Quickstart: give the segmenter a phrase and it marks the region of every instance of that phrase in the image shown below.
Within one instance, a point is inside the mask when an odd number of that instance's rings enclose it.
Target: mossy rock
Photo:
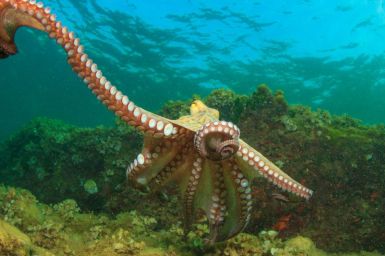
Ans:
[[[289,240],[285,243],[285,246],[282,252],[278,253],[277,256],[294,255],[302,255],[307,256],[305,255],[314,256],[326,256],[327,254],[321,250],[317,249],[313,242],[309,238],[301,237],[303,236],[299,236]]]
[[[32,255],[41,256],[53,256],[55,255],[43,249],[33,245],[30,238],[15,227],[7,223],[0,219],[0,255],[7,256],[28,256]]]
[[[44,214],[44,221],[32,218],[29,226],[18,225],[19,229],[0,219],[0,255],[9,256],[48,256],[53,255],[64,256],[119,256],[124,255],[147,256],[196,256],[200,255],[215,256],[229,255],[234,256],[246,256],[250,255],[261,256],[356,256],[379,256],[379,254],[358,253],[354,254],[330,254],[319,250],[309,238],[299,236],[285,242],[277,236],[277,232],[273,231],[261,232],[259,236],[243,233],[227,241],[210,246],[194,243],[202,238],[209,228],[203,224],[197,224],[186,240],[183,239],[182,223],[176,221],[171,228],[157,228],[157,219],[152,216],[144,216],[135,211],[123,212],[116,216],[81,212],[74,200],[67,200],[52,206],[46,205],[34,200],[25,200],[24,206],[37,209],[39,215]],[[35,198],[28,191],[12,188],[5,188],[0,186],[1,190],[10,191],[15,194],[12,200],[19,201],[18,197],[29,198]],[[0,202],[6,202],[7,193],[0,193]],[[15,215],[19,216],[23,209],[14,208]]]

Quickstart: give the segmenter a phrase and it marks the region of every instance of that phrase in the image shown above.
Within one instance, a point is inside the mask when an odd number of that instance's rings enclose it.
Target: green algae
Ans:
[[[120,224],[125,227],[122,232],[131,232],[134,243],[146,242],[144,247],[164,252],[165,248],[184,255],[205,253],[215,255],[216,250],[228,251],[226,255],[267,255],[282,252],[288,243],[280,240],[294,238],[300,235],[311,238],[324,251],[338,252],[364,250],[385,252],[385,234],[383,230],[385,211],[385,182],[383,154],[385,150],[385,126],[365,126],[359,121],[346,116],[334,116],[323,110],[312,111],[309,107],[288,105],[282,92],[272,92],[266,85],[262,85],[251,95],[239,95],[227,90],[215,90],[204,101],[210,106],[220,110],[222,119],[233,121],[241,128],[241,137],[281,167],[291,176],[315,190],[314,197],[307,203],[291,195],[283,193],[289,200],[288,204],[275,200],[273,194],[280,191],[263,179],[256,179],[253,190],[255,205],[250,224],[245,231],[251,234],[259,234],[261,230],[271,229],[280,217],[290,215],[290,220],[286,227],[273,242],[258,236],[243,234],[214,249],[207,249],[204,243],[205,224],[195,225],[195,231],[184,238],[180,223],[180,207],[174,188],[166,190],[167,194],[149,194],[125,183],[125,167],[140,149],[142,136],[119,122],[116,128],[99,127],[92,129],[77,128],[51,119],[35,119],[0,147],[0,172],[5,183],[10,185],[30,189],[43,203],[55,203],[51,210],[59,215],[58,219],[66,219],[70,225],[74,219],[80,230],[89,229],[92,239],[101,239],[108,234],[111,238],[115,231],[116,248],[122,248],[117,228]],[[33,223],[40,223],[44,216],[38,209],[22,215],[17,209],[26,207],[26,202],[33,200],[27,192],[6,190],[10,197],[20,196],[25,200],[8,201],[0,209],[3,218],[24,231]],[[65,239],[60,236],[67,228],[55,220],[48,225],[34,224],[31,231],[35,234],[51,234],[47,240],[58,241]],[[167,103],[160,113],[171,118],[177,118],[188,110],[191,100]],[[93,195],[84,190],[86,180],[94,180],[99,191]],[[323,255],[323,251],[313,250],[310,254],[290,251],[288,255]],[[106,216],[80,214],[80,209],[95,211]],[[81,234],[75,235],[66,234],[78,238],[76,244],[81,247],[85,244]],[[101,249],[108,240],[98,241],[95,246]],[[63,202],[67,198],[75,199]]]
[[[15,224],[18,228],[24,232],[23,237],[27,237],[35,246],[41,247],[51,252],[55,255],[136,255],[138,251],[146,251],[144,247],[145,242],[137,240],[137,237],[144,237],[154,223],[155,219],[139,216],[134,212],[121,214],[113,219],[107,217],[103,215],[96,215],[84,213],[80,213],[77,204],[72,200],[68,200],[52,206],[38,203],[32,195],[25,190],[1,187],[3,192],[0,196],[2,204],[1,208],[10,202],[16,202],[12,209],[14,213],[12,217],[7,217],[8,221]],[[35,218],[33,222],[23,222],[30,216],[36,214],[36,208],[41,218]],[[21,208],[17,207],[19,201],[25,203],[25,208]],[[15,193],[14,197],[8,197],[10,193]],[[6,215],[1,215],[2,219],[5,219]],[[20,222],[15,220],[23,220]]]
[[[44,249],[34,245],[29,237],[23,233],[15,227],[0,219],[0,251],[1,255],[8,256],[27,256],[31,255],[42,256],[53,256],[53,254]]]
[[[98,192],[98,188],[96,182],[94,180],[88,179],[90,180],[86,180],[83,186],[85,191],[90,194],[94,194]]]

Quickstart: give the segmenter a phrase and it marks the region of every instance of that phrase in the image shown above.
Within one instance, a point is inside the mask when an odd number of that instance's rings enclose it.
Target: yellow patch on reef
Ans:
[[[43,215],[41,211],[38,207],[37,204],[31,204],[30,201],[32,200],[36,200],[34,197],[30,198],[26,197],[22,197],[22,200],[17,200],[14,205],[14,208],[19,209],[20,213],[20,217],[21,215],[23,219],[23,224],[27,226],[28,225],[43,221]]]
[[[302,237],[303,236],[299,236],[294,238],[287,241],[284,248],[282,252],[282,254],[277,254],[277,256],[282,255],[297,255],[295,254],[302,255],[323,256],[324,256],[328,255],[326,253],[316,248],[316,247],[312,241],[308,238]]]
[[[299,236],[289,240],[285,242],[285,246],[283,250],[279,251],[275,256],[301,255],[308,256],[381,256],[381,254],[374,252],[367,252],[345,253],[327,253],[319,249],[317,249],[313,241],[305,237]]]

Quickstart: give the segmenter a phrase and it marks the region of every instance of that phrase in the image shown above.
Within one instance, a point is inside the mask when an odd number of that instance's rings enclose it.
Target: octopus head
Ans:
[[[190,112],[192,116],[200,115],[204,115],[204,117],[209,117],[217,119],[219,119],[219,111],[215,109],[207,107],[202,101],[198,100],[194,100],[190,107]]]

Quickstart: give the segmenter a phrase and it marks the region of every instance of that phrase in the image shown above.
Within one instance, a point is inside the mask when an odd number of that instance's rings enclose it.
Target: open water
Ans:
[[[258,84],[266,83],[273,89],[282,89],[291,104],[298,103],[327,110],[335,114],[347,114],[369,123],[383,123],[385,119],[385,15],[383,0],[346,0],[332,1],[318,0],[262,1],[247,0],[243,1],[157,0],[142,1],[114,0],[89,0],[85,1],[69,0],[46,0],[45,4],[52,7],[58,18],[80,37],[88,53],[98,64],[111,81],[142,106],[154,111],[160,108],[166,100],[187,99],[193,94],[207,95],[214,88],[229,88],[238,93],[251,93]],[[0,62],[2,95],[8,95],[0,100],[0,138],[4,138],[32,118],[38,116],[48,116],[81,126],[92,126],[112,123],[113,117],[93,98],[80,80],[71,71],[62,50],[44,34],[23,28],[17,34],[16,40],[21,54]]]

